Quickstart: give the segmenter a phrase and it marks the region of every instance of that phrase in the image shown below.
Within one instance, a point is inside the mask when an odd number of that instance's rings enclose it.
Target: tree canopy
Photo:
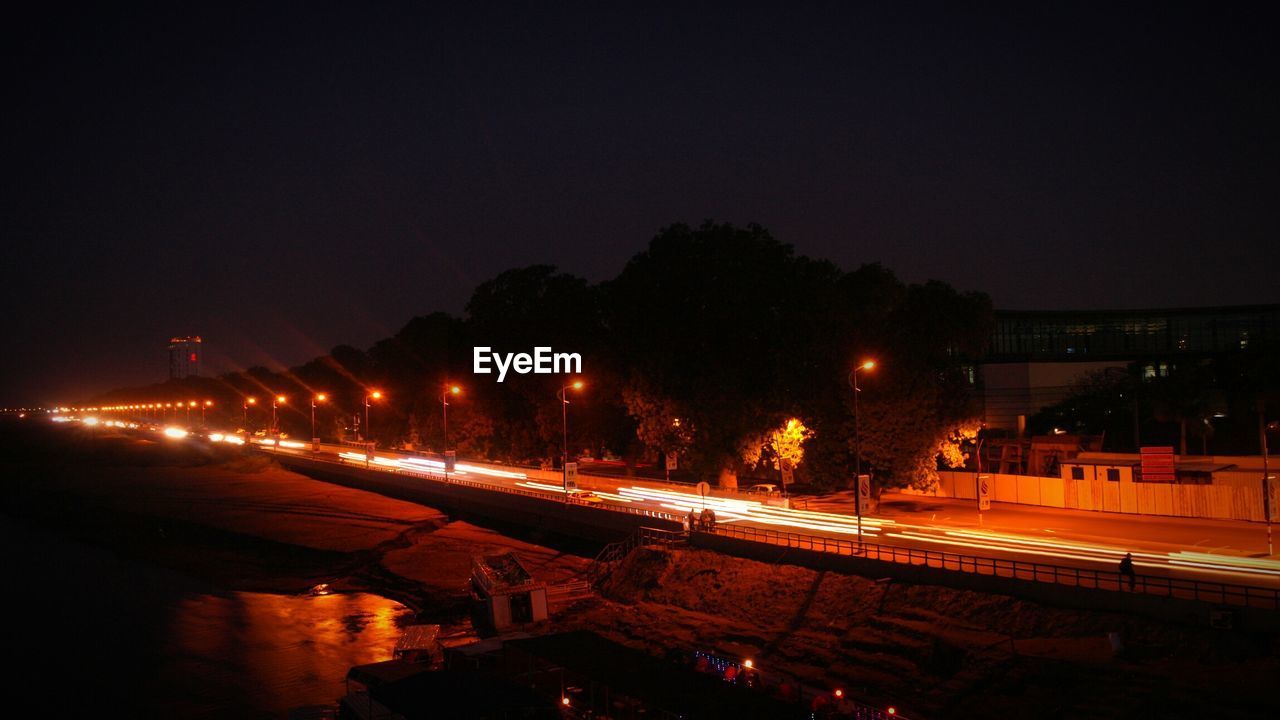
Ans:
[[[472,347],[487,346],[498,352],[529,352],[538,345],[581,354],[586,389],[571,393],[570,455],[611,453],[631,461],[675,451],[696,475],[730,481],[738,475],[777,472],[779,456],[794,464],[799,480],[830,486],[851,478],[856,430],[860,434],[863,458],[885,484],[928,483],[940,456],[954,463],[958,446],[977,427],[972,399],[972,365],[990,334],[992,311],[986,295],[960,292],[941,282],[905,283],[877,263],[845,271],[828,262],[804,257],[759,226],[709,222],[696,226],[677,224],[664,228],[614,278],[596,285],[545,264],[509,270],[477,286],[461,318],[438,312],[411,319],[399,332],[363,351],[346,345],[289,370],[250,369],[242,373],[113,392],[102,401],[191,390],[217,399],[223,422],[263,424],[243,409],[243,397],[285,394],[294,399],[281,410],[285,428],[299,435],[309,431],[311,397],[323,390],[329,399],[318,411],[321,434],[354,433],[371,387],[385,394],[371,406],[369,431],[382,444],[409,442],[437,451],[444,446],[441,396],[447,382],[466,386],[449,404],[449,443],[462,453],[512,461],[557,458],[561,439],[559,391],[566,379],[562,375],[509,374],[503,383],[471,372]],[[867,357],[878,361],[875,370],[860,375],[860,418],[855,430],[849,372]]]

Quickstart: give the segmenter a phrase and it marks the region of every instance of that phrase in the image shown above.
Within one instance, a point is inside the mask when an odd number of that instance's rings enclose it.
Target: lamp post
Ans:
[[[562,454],[562,486],[564,497],[564,502],[568,502],[568,495],[567,426],[567,406],[569,402],[567,399],[567,391],[570,389],[580,390],[583,386],[582,380],[577,380],[569,385],[563,386],[557,394],[562,406],[562,431],[563,435]]]
[[[370,430],[369,425],[369,415],[370,401],[380,399],[382,398],[382,392],[375,390],[365,396],[364,401],[364,431],[365,435],[368,435]]]
[[[273,397],[272,402],[272,417],[270,434],[275,435],[279,435],[278,413],[278,406],[286,403],[287,397],[283,395],[278,395]]]
[[[248,413],[249,406],[256,405],[257,401],[255,397],[249,396],[244,399],[242,405],[244,430],[246,434],[249,434]]]
[[[853,400],[855,431],[855,501],[857,517],[857,531],[859,550],[862,546],[862,519],[861,456],[860,431],[858,410],[860,389],[857,384],[857,375],[860,370],[871,371],[877,364],[874,360],[866,360],[852,370],[849,376],[849,381],[853,391]]]
[[[448,398],[451,394],[456,395],[460,394],[461,388],[457,385],[445,383],[441,395],[443,436],[442,453],[444,460],[444,474],[446,482],[449,482],[450,462],[448,447],[448,431],[447,418]]]
[[[327,394],[320,393],[313,396],[311,400],[311,427],[312,449],[314,452],[319,450],[319,439],[316,432],[316,413],[317,403],[327,401]]]
[[[187,424],[189,427],[190,423],[190,417],[191,409],[197,406],[196,401],[192,400],[186,404]]]
[[[214,403],[210,400],[205,400],[201,407],[201,418],[202,426],[207,426],[206,413],[207,408],[211,407]]]
[[[1259,398],[1257,405],[1260,447],[1263,461],[1262,494],[1263,492],[1263,511],[1265,516],[1267,533],[1267,552],[1269,557],[1274,554],[1274,550],[1272,530],[1272,517],[1273,513],[1271,491],[1272,478],[1269,469],[1269,448],[1267,432],[1280,427],[1280,423],[1276,422],[1267,423],[1265,419],[1265,402]]]

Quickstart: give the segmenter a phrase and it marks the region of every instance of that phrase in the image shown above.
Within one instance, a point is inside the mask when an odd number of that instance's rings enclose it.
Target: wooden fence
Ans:
[[[1110,481],[1101,478],[1080,480],[1046,477],[990,474],[993,484],[992,500],[1001,502],[1062,508],[1138,514],[1197,518],[1265,521],[1260,477],[1256,487],[1233,485],[1204,485]],[[975,472],[942,471],[937,489],[918,494],[940,497],[976,500]]]

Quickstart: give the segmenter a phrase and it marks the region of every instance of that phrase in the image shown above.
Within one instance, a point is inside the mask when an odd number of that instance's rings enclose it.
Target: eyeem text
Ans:
[[[512,370],[519,374],[576,374],[581,373],[582,358],[579,353],[553,353],[551,347],[535,347],[532,354],[524,353],[509,353],[503,354],[491,352],[491,347],[473,347],[473,372],[477,374],[490,374],[495,367],[498,375],[497,382],[503,382],[508,371]]]

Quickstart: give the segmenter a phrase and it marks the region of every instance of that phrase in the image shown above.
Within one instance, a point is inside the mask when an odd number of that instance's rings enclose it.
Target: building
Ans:
[[[1147,377],[1163,376],[1178,360],[1212,357],[1239,352],[1260,343],[1280,343],[1280,304],[1200,308],[1085,311],[996,311],[995,326],[988,354],[978,366],[977,381],[984,405],[984,419],[988,428],[1024,433],[1026,418],[1068,397],[1075,382],[1096,371],[1123,371],[1135,362],[1143,363],[1142,371]]]
[[[202,357],[202,339],[198,336],[190,336],[188,337],[172,337],[169,342],[169,379],[173,380],[199,376]]]
[[[474,558],[472,570],[473,589],[484,605],[486,621],[493,629],[501,631],[515,625],[527,624],[544,620],[548,617],[547,585],[534,579],[514,553],[503,554]]]

